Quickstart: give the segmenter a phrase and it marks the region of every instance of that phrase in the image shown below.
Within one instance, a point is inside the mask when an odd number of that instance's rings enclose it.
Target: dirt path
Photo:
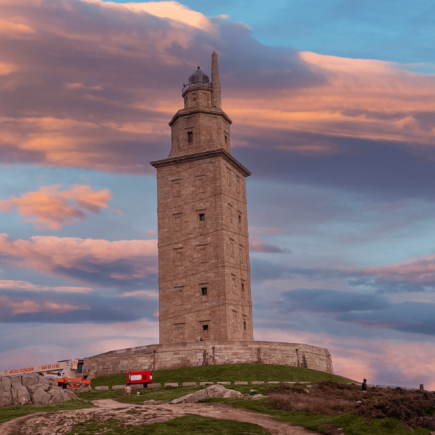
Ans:
[[[282,422],[278,422],[274,420],[268,415],[256,413],[252,411],[245,410],[240,408],[236,409],[230,405],[224,404],[214,404],[193,403],[189,404],[172,405],[166,404],[160,405],[161,408],[166,409],[170,409],[175,406],[180,409],[186,414],[192,414],[219,419],[225,419],[256,424],[266,429],[273,435],[313,435],[313,432],[307,430],[301,427],[294,426],[290,423]]]
[[[192,414],[219,419],[225,419],[256,424],[267,430],[273,435],[312,435],[312,432],[300,427],[294,426],[289,423],[278,422],[265,415],[241,409],[235,409],[229,405],[223,404],[203,404],[199,403],[171,405],[146,402],[142,404],[125,404],[109,399],[93,401],[96,408],[48,413],[40,413],[16,419],[0,425],[0,435],[58,435],[70,433],[74,425],[91,420],[103,422],[109,419],[115,419],[136,426],[147,424],[148,425],[169,420],[186,415]]]

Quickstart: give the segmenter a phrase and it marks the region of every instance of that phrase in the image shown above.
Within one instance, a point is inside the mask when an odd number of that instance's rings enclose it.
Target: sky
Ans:
[[[253,173],[247,180],[251,274],[255,339],[310,344],[330,350],[335,373],[374,384],[435,388],[435,223],[435,50],[432,43],[435,20],[435,5],[432,1],[384,0],[272,0],[266,4],[257,0],[187,0],[183,2],[107,2],[100,0],[0,0],[0,332],[0,369],[6,369],[92,355],[116,349],[158,343],[157,204],[155,170],[148,162],[166,158],[170,149],[170,119],[183,105],[181,87],[198,66],[210,76],[211,53],[216,49],[219,59],[223,110],[232,118],[232,154]]]

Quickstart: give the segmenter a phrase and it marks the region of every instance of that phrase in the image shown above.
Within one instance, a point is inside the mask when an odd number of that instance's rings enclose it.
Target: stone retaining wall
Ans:
[[[260,363],[302,367],[321,371],[333,374],[333,369],[331,356],[327,349],[301,344],[256,341],[236,342],[205,341],[146,346],[112,351],[84,359],[84,375],[91,379],[100,376],[138,370],[156,370],[207,365],[215,365],[245,363]]]

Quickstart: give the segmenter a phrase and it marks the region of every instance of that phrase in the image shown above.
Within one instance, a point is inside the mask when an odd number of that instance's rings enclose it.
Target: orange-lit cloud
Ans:
[[[298,89],[282,89],[279,94],[261,95],[256,106],[250,97],[244,98],[242,94],[236,99],[230,99],[227,103],[228,110],[235,122],[254,127],[273,128],[292,131],[310,132],[328,136],[349,137],[376,140],[412,143],[431,146],[435,133],[426,120],[419,116],[420,113],[435,111],[435,75],[422,75],[403,69],[398,65],[390,62],[358,59],[346,59],[301,51],[300,58],[314,70],[325,76],[325,83],[311,87],[302,87]],[[283,148],[305,154],[327,154],[339,151],[333,144],[324,141],[316,144],[297,146],[289,144]]]
[[[21,239],[17,240],[12,239],[5,234],[0,234],[0,263],[16,266],[67,277],[75,280],[95,283],[101,286],[140,284],[157,273],[157,240],[130,240],[112,241],[91,239],[69,238],[36,236],[26,240]]]
[[[267,48],[258,43],[241,24],[211,20],[177,2],[150,2],[119,4],[94,0],[66,0],[53,9],[45,1],[7,1],[0,27],[8,30],[0,34],[0,98],[4,103],[0,110],[0,161],[7,163],[22,162],[54,167],[86,168],[103,171],[142,174],[153,173],[147,162],[165,157],[170,144],[170,132],[166,122],[182,107],[180,87],[200,62],[207,62],[203,70],[208,71],[212,44],[219,53],[223,90],[223,107],[233,120],[238,132],[233,138],[233,146],[251,147],[250,136],[273,147],[309,156],[335,154],[341,151],[331,138],[355,138],[402,144],[423,149],[433,147],[435,131],[429,114],[435,111],[435,75],[412,72],[398,64],[376,60],[354,59]],[[242,39],[240,46],[223,44],[224,34],[230,28]],[[19,34],[25,47],[21,50],[8,49],[11,37]],[[301,138],[293,142],[289,137],[295,132],[320,136]],[[275,131],[280,140],[269,145]],[[28,52],[39,52],[40,56],[24,56]],[[247,61],[240,63],[241,49]]]
[[[158,17],[172,20],[173,21],[182,23],[185,25],[192,26],[206,31],[210,31],[213,29],[213,25],[210,20],[200,13],[192,10],[178,2],[172,1],[152,2],[124,3],[120,4],[108,2],[103,2],[100,0],[85,0],[96,3],[102,3],[105,7],[110,6],[121,9],[122,8],[129,9],[137,13],[145,12]]]
[[[8,200],[4,200],[0,201],[0,212],[11,213],[15,211],[22,216],[34,217],[23,221],[32,223],[36,227],[48,227],[54,230],[60,229],[63,226],[73,223],[75,219],[83,219],[87,216],[85,212],[95,213],[99,213],[102,208],[108,208],[108,202],[112,199],[110,189],[98,191],[93,190],[90,186],[82,185],[73,185],[69,189],[59,190],[62,185],[54,185],[52,186],[40,186],[36,192],[28,192],[23,194],[18,198],[14,197]]]

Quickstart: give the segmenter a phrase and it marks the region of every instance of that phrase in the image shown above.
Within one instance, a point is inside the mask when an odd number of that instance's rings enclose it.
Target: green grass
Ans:
[[[336,382],[341,383],[351,382],[350,380],[342,377],[315,370],[287,366],[263,364],[227,364],[221,365],[192,367],[169,370],[158,370],[153,373],[153,382],[158,383],[181,382],[228,381],[289,381],[312,382],[320,382],[332,379]],[[92,382],[92,387],[101,386],[125,385],[126,381],[126,374],[115,374],[96,378]]]
[[[206,402],[214,402],[229,403],[236,408],[241,408],[269,415],[276,420],[282,422],[290,422],[295,425],[303,427],[310,430],[317,430],[324,433],[329,433],[323,426],[325,424],[331,424],[337,427],[343,428],[346,435],[410,435],[410,432],[404,429],[403,425],[397,418],[373,419],[370,426],[366,420],[361,417],[346,414],[342,415],[319,415],[303,413],[282,411],[273,409],[266,399],[257,401],[234,399],[207,399]],[[425,428],[418,428],[412,433],[415,435],[430,435],[430,430]]]
[[[108,430],[111,434],[126,435],[141,435],[145,434],[160,435],[181,435],[191,433],[201,433],[205,435],[229,435],[236,434],[259,435],[266,435],[271,433],[255,424],[238,422],[229,420],[224,420],[190,415],[181,417],[162,423],[158,423],[151,425],[134,426],[130,425],[125,425],[115,420],[109,420],[103,423],[93,421],[76,425],[69,434],[87,434],[106,433]]]
[[[170,401],[207,387],[180,387],[176,388],[170,387],[160,389],[148,389],[140,390],[141,394],[140,397],[136,395],[137,390],[133,390],[132,396],[124,396],[122,391],[118,390],[112,391],[113,390],[94,392],[76,393],[78,397],[87,400],[114,399],[124,403],[141,403],[148,400],[159,400]],[[264,384],[263,385],[231,386],[231,389],[239,391],[243,394],[250,394],[250,390],[255,388],[256,392],[251,394],[256,394],[260,393],[265,394],[265,391],[272,386]]]
[[[112,391],[87,392],[83,393],[76,393],[79,398],[87,400],[114,399],[124,403],[141,403],[148,400],[161,400],[170,401],[174,399],[194,392],[205,387],[182,387],[176,388],[166,387],[168,388],[156,389],[148,389],[140,390],[141,393],[140,397],[136,395],[137,390],[133,390],[132,396],[124,396],[122,391],[118,390]]]
[[[35,406],[37,405],[24,405],[22,406],[18,405],[6,407],[0,407],[0,424],[4,423],[13,419],[36,413],[41,412],[55,412],[59,411],[80,409],[87,408],[92,408],[94,404],[75,400],[69,400],[71,401],[55,404]]]

